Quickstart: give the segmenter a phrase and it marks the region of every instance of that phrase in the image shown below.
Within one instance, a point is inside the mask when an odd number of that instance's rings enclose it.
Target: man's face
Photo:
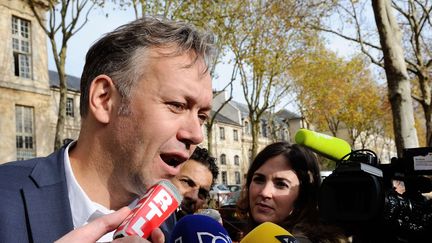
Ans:
[[[206,200],[208,196],[210,188],[212,184],[213,177],[211,171],[207,167],[200,163],[194,160],[188,160],[182,167],[179,174],[172,180],[173,184],[177,187],[184,196],[183,200],[181,204],[181,209],[188,214],[192,214],[202,207]]]
[[[189,158],[195,146],[203,141],[202,125],[209,115],[211,107],[212,97],[211,77],[208,72],[204,74],[205,65],[202,59],[193,62],[196,55],[189,53],[178,56],[161,56],[161,51],[166,52],[162,49],[151,49],[146,51],[145,57],[136,62],[142,66],[136,70],[145,70],[142,79],[132,88],[131,93],[128,114],[124,115],[114,116],[113,123],[114,134],[112,146],[115,150],[116,172],[116,181],[120,182],[122,187],[131,193],[142,195],[148,187],[162,179],[171,179],[180,172],[180,164]],[[118,103],[120,107],[120,97],[118,97]]]

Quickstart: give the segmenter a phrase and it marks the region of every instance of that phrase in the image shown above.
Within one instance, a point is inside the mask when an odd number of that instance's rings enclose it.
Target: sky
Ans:
[[[135,19],[135,15],[131,9],[127,10],[112,9],[115,7],[111,4],[109,4],[104,9],[96,8],[91,12],[89,19],[85,26],[70,39],[68,43],[68,48],[66,60],[66,73],[80,78],[85,61],[85,56],[87,51],[93,43],[99,39],[103,34],[111,31],[118,27]],[[231,68],[229,64],[220,63],[216,68],[216,76],[213,83],[213,88],[220,91],[228,82],[231,76]],[[349,55],[355,51],[353,45],[339,38],[329,38],[328,47],[335,51],[340,55]],[[234,100],[245,103],[240,86],[234,87]],[[48,55],[49,59],[48,66],[49,70],[56,70],[50,46]],[[295,106],[289,105],[289,110],[294,111],[296,110]],[[46,45],[50,45],[48,41]]]

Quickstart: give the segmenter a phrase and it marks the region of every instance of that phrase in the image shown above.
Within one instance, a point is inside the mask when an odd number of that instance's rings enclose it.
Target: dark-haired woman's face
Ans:
[[[281,223],[289,216],[294,208],[294,203],[298,196],[300,182],[295,172],[284,156],[280,155],[267,160],[254,174],[249,189],[249,202],[252,218],[258,223],[268,222]]]

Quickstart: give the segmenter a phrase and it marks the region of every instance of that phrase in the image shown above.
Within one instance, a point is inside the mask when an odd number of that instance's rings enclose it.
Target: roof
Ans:
[[[231,100],[230,103],[238,109],[240,110],[242,118],[243,117],[247,117],[249,113],[249,110],[246,104],[241,103],[233,100]]]
[[[303,118],[299,115],[293,112],[292,112],[285,109],[281,109],[283,110],[279,110],[276,114],[276,117],[282,121],[287,120],[296,119],[300,119]],[[249,112],[247,105],[236,101],[231,100],[230,103],[240,110],[242,117],[247,117]]]
[[[67,79],[68,90],[79,92],[80,92],[80,78],[70,75],[66,75]],[[50,87],[59,88],[59,81],[58,72],[50,70],[48,71],[49,77],[49,79]]]
[[[238,122],[232,120],[227,117],[222,115],[219,113],[217,113],[215,119],[217,121],[221,123],[233,125],[237,126],[241,126],[241,124],[237,123]],[[214,113],[216,112],[212,111],[212,115],[216,114]]]
[[[280,110],[276,113],[278,117],[280,117],[285,120],[297,119],[301,119],[302,117],[299,115],[293,112],[289,111],[285,109],[281,109],[283,110]]]

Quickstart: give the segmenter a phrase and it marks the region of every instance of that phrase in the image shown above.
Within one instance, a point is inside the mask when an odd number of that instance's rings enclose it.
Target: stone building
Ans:
[[[55,73],[50,76],[48,70],[47,43],[45,34],[25,1],[0,0],[0,29],[2,36],[0,43],[0,59],[2,63],[0,70],[0,136],[3,140],[0,144],[0,163],[13,160],[18,160],[47,155],[53,151],[55,126],[57,120],[58,100],[58,80],[56,85]],[[77,128],[80,122],[78,108],[79,91],[72,89],[68,92],[67,117],[67,135],[72,138],[77,137]]]

